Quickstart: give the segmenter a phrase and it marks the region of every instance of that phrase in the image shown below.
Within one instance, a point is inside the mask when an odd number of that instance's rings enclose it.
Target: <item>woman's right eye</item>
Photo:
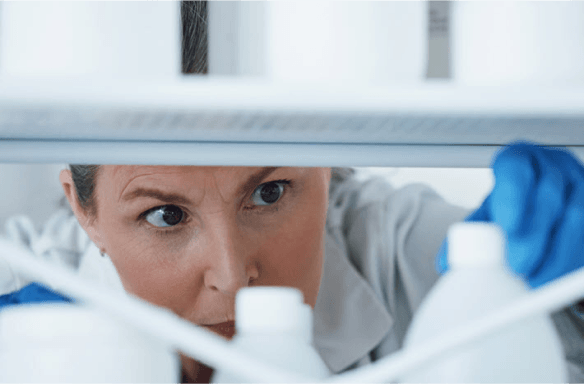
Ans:
[[[156,207],[146,213],[145,218],[149,223],[157,227],[169,227],[174,226],[178,224],[183,221],[185,215],[184,211],[180,208],[176,206],[172,205],[166,205],[164,206]]]
[[[274,204],[281,198],[284,192],[286,186],[290,184],[290,180],[276,180],[278,181],[273,181],[262,184],[256,188],[252,195],[251,199],[255,205],[260,206],[266,206]]]

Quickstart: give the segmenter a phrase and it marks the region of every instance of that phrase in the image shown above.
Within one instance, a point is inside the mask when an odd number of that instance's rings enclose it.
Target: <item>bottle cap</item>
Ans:
[[[306,333],[306,321],[308,317],[303,301],[303,295],[301,291],[295,288],[285,287],[271,287],[263,286],[261,287],[250,287],[239,290],[236,297],[236,329],[238,333],[249,332],[256,332],[267,333],[274,332],[297,333],[301,336]]]
[[[468,223],[456,223],[449,228],[448,235],[448,260],[450,267],[454,268],[461,267],[470,267],[501,266],[505,265],[505,248],[506,244],[505,235],[502,229],[497,225],[490,223],[478,222]]]

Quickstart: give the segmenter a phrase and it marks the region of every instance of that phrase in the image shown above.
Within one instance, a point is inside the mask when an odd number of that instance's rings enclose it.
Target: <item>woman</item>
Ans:
[[[256,285],[285,285],[299,288],[315,313],[315,344],[329,368],[336,373],[359,366],[400,349],[410,318],[438,276],[433,263],[449,225],[468,216],[466,211],[448,204],[430,190],[419,185],[396,190],[379,179],[359,184],[348,169],[267,167],[207,167],[173,166],[74,165],[61,173],[60,180],[75,217],[62,212],[52,218],[39,237],[22,221],[9,221],[8,234],[41,256],[54,258],[78,268],[80,275],[137,295],[230,339],[234,333],[234,297],[239,288]],[[493,165],[497,184],[485,202],[469,219],[498,222],[508,233],[512,267],[534,285],[542,284],[584,264],[581,251],[584,198],[584,169],[570,154],[519,143],[500,153]],[[185,72],[206,73],[206,11],[204,3],[183,3],[183,68]],[[565,345],[572,380],[581,381],[582,323],[573,307],[554,316]],[[183,357],[184,381],[208,382],[212,369]],[[5,280],[2,293],[20,289],[26,282]],[[444,251],[438,259],[441,269],[447,268]]]

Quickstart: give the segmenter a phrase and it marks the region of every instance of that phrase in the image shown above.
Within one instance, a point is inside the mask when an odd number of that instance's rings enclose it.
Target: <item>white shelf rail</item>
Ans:
[[[368,166],[416,167],[489,167],[492,156],[499,148],[498,146],[432,145],[351,144],[307,143],[241,143],[219,142],[146,142],[74,140],[0,140],[0,163],[60,163],[83,164],[135,164],[168,165],[231,166],[300,166],[304,167],[321,166],[347,167]]]
[[[535,87],[464,87],[453,84],[431,83],[414,87],[379,87],[277,83],[257,79],[201,78],[194,76],[165,81],[92,81],[87,79],[38,79],[5,77],[0,84],[0,162],[44,162],[146,164],[334,166],[488,167],[493,155],[500,146],[522,139],[552,146],[567,146],[581,157],[584,146],[584,88],[574,87],[539,88]]]
[[[0,140],[0,163],[50,163],[97,164],[193,165],[204,166],[288,166],[311,167],[390,167],[489,168],[493,157],[501,147],[493,145],[404,145],[344,143],[340,144],[322,143],[259,143],[207,142],[174,142],[74,140]],[[584,162],[584,146],[567,146],[580,160]]]

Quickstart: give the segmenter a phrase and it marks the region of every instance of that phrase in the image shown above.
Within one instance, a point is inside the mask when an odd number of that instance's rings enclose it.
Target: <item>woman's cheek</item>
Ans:
[[[313,199],[305,199],[309,203],[299,204],[292,214],[288,214],[279,229],[266,238],[261,248],[263,276],[260,274],[259,284],[293,286],[302,290],[308,303],[313,305],[316,299],[320,282],[324,252],[324,226],[327,212],[323,210],[317,195],[313,194]]]
[[[174,237],[157,233],[148,229],[140,228],[129,230],[125,228],[119,228],[111,227],[112,231],[108,236],[110,240],[108,253],[119,274],[126,291],[133,293],[151,302],[167,306],[168,291],[174,289],[180,289],[181,280],[180,275],[180,264],[184,251],[185,245],[189,242],[183,237]]]

